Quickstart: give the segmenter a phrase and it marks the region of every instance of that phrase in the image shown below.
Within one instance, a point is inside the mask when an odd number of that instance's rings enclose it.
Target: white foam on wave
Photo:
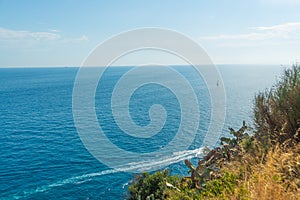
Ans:
[[[130,163],[129,162],[128,167],[121,168],[117,170],[124,171],[136,171],[140,172],[145,171],[153,171],[172,164],[177,163],[186,159],[191,159],[196,157],[200,158],[203,154],[204,149],[205,150],[205,146],[200,148],[192,150],[187,150],[179,152],[175,152],[170,156],[164,157],[162,156],[155,160],[140,162],[136,162]]]
[[[173,155],[165,157],[159,157],[157,160],[153,161],[138,162],[134,163],[129,163],[128,166],[118,168],[114,169],[105,170],[100,172],[86,174],[65,179],[52,184],[38,187],[34,190],[24,191],[23,194],[16,195],[6,198],[2,199],[20,199],[25,198],[37,193],[42,193],[51,190],[52,188],[59,187],[69,184],[78,184],[86,182],[90,180],[95,177],[111,174],[119,172],[145,171],[153,171],[154,169],[158,169],[172,164],[177,163],[186,159],[191,159],[197,157],[201,157],[205,148],[202,147],[197,149],[191,150],[187,150],[179,152],[174,152]]]

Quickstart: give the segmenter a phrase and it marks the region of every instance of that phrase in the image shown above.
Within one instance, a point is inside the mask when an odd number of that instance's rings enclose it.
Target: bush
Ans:
[[[300,126],[300,66],[295,65],[290,69],[286,69],[283,74],[280,80],[275,84],[273,88],[264,92],[259,93],[255,98],[254,115],[254,121],[256,126],[257,132],[256,136],[262,141],[264,142],[264,145],[268,146],[277,142],[282,143],[289,139],[294,139],[298,141],[300,140],[300,134],[296,135],[297,131]]]
[[[165,171],[158,171],[153,174],[145,173],[140,174],[142,175],[137,175],[133,181],[132,185],[129,186],[129,199],[133,200],[138,199],[161,199],[166,195],[165,191],[167,191],[167,182],[173,185],[174,187],[179,184],[180,180],[180,178],[176,176],[169,176],[169,174],[168,170],[163,170]]]
[[[227,171],[226,171],[223,176],[219,177],[221,178],[211,180],[206,182],[205,185],[205,186],[201,192],[201,193],[203,196],[212,197],[225,198],[226,195],[233,195],[235,188],[237,185],[237,176],[234,174]]]

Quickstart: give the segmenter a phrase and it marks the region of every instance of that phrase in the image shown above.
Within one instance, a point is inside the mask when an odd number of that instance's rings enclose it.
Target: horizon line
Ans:
[[[106,67],[104,66],[90,66],[72,65],[52,65],[54,66],[48,65],[36,65],[28,66],[30,65],[27,65],[23,66],[0,66],[1,69],[8,68],[71,68],[90,67]],[[256,66],[262,65],[271,66],[290,66],[294,64],[299,64],[297,63],[282,64],[268,63],[270,64],[264,63],[255,63],[251,64],[247,63],[219,63],[215,64],[210,64],[213,65],[217,66],[236,65],[240,65],[247,66],[251,65]],[[106,66],[109,67],[129,67],[140,66],[138,65],[128,64],[125,65],[116,65]],[[190,66],[192,65],[184,64],[161,64],[161,66]],[[200,65],[204,66],[208,64],[197,64],[198,66]]]

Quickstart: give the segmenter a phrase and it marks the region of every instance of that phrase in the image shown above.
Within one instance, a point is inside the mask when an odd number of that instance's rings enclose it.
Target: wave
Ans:
[[[138,172],[147,171],[152,171],[172,164],[177,163],[186,159],[199,158],[201,158],[206,148],[204,147],[200,147],[200,148],[192,150],[188,150],[177,152],[172,152],[174,153],[170,156],[164,157],[159,157],[158,159],[150,161],[138,162],[133,162],[128,164],[129,167],[119,168],[118,170],[127,172],[134,171],[140,171]]]
[[[4,200],[15,199],[19,199],[26,198],[34,194],[39,193],[47,192],[53,188],[60,187],[69,184],[80,184],[91,180],[96,177],[106,175],[113,174],[118,172],[122,172],[141,171],[151,171],[155,169],[177,163],[186,159],[190,159],[198,157],[198,158],[202,157],[205,147],[202,147],[197,149],[191,150],[187,150],[179,152],[174,152],[173,155],[166,157],[161,157],[154,161],[139,162],[129,163],[128,167],[124,167],[113,169],[106,170],[99,172],[92,173],[76,176],[59,181],[52,184],[42,186],[38,187],[34,190],[23,191],[23,194],[14,195],[11,197],[4,198],[0,198]],[[123,184],[127,185],[128,183]]]

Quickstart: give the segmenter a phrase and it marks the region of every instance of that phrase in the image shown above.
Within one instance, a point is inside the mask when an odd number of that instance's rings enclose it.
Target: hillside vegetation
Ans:
[[[229,129],[233,137],[227,138],[224,137],[220,138],[220,146],[211,150],[198,162],[197,166],[193,166],[191,162],[186,159],[185,163],[190,174],[189,177],[170,176],[167,170],[157,172],[153,174],[144,173],[136,176],[128,190],[129,195],[129,199],[239,199],[244,200],[249,199],[300,199],[300,66],[296,65],[291,68],[285,70],[280,79],[272,88],[256,95],[254,103],[253,117],[255,122],[254,133],[249,134],[249,129],[244,121],[240,130]]]

